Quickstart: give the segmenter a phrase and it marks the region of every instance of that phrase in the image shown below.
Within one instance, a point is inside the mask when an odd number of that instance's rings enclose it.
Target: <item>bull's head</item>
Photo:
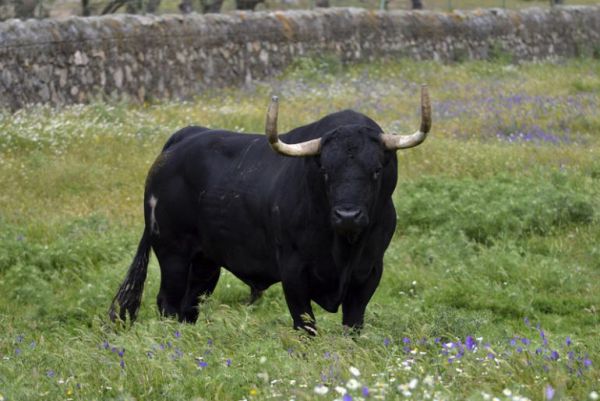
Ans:
[[[354,125],[343,125],[325,134],[320,138],[294,144],[288,144],[279,140],[277,132],[278,98],[273,97],[267,113],[266,131],[271,147],[277,152],[284,155],[296,157],[317,156],[316,161],[320,168],[331,210],[330,219],[332,226],[336,232],[351,239],[357,237],[363,229],[369,225],[371,212],[381,184],[382,171],[389,160],[389,152],[416,146],[425,140],[431,126],[431,109],[427,88],[423,85],[421,93],[421,122],[420,129],[411,135],[384,134],[370,127]]]

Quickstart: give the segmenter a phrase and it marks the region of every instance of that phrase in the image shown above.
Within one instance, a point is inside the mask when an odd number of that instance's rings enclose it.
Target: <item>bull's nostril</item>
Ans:
[[[355,219],[359,217],[361,213],[361,209],[345,209],[339,208],[335,210],[335,212],[336,216],[344,220]]]

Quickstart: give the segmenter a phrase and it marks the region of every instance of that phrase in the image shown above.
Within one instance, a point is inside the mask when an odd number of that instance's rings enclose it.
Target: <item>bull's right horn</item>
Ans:
[[[422,85],[421,92],[421,122],[420,129],[411,135],[406,135],[384,134],[381,135],[383,143],[388,150],[393,150],[404,149],[414,147],[422,143],[426,139],[431,127],[431,108],[430,101],[426,85]]]
[[[279,140],[277,129],[278,107],[278,100],[277,96],[273,96],[267,112],[265,131],[272,149],[278,153],[283,155],[296,157],[313,156],[319,154],[320,152],[321,139],[319,138],[295,144],[287,144]]]

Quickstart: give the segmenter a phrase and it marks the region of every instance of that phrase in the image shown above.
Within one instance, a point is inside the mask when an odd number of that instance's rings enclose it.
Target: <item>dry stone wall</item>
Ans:
[[[199,94],[204,88],[241,84],[253,79],[264,79],[280,71],[300,56],[327,53],[347,62],[397,57],[446,61],[469,59],[484,59],[497,54],[510,55],[515,61],[549,59],[595,54],[600,48],[600,6],[577,6],[515,11],[495,9],[447,13],[420,11],[377,12],[359,9],[328,9],[308,11],[270,12],[179,16],[141,16],[125,15],[57,20],[12,20],[0,23],[0,107],[15,109],[34,103],[66,104],[84,102],[99,98],[131,98],[140,100],[162,98],[184,98]]]

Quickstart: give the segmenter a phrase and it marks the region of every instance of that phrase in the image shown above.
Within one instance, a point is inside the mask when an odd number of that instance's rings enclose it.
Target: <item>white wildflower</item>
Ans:
[[[314,388],[314,391],[315,393],[320,395],[324,395],[328,393],[329,389],[327,386],[320,384]]]
[[[261,364],[264,364],[267,360],[268,359],[264,356],[261,356],[259,360],[260,365]]]
[[[409,389],[414,390],[417,386],[419,382],[419,380],[415,378],[413,378],[407,385]]]
[[[485,392],[482,392],[482,397],[484,401],[488,401],[491,400],[491,395]]]
[[[341,395],[345,395],[347,392],[346,388],[340,386],[336,386],[335,389],[335,391]]]
[[[594,401],[600,399],[600,395],[596,391],[592,391],[591,393],[590,391],[589,398]]]
[[[433,386],[434,382],[434,378],[430,375],[428,375],[423,379],[423,383],[428,386]]]
[[[360,382],[353,378],[350,378],[346,384],[346,387],[350,390],[355,390],[359,388],[360,386]]]
[[[511,390],[506,388],[506,390],[505,388],[502,392],[505,396],[510,397],[512,394]]]
[[[357,377],[360,376],[360,372],[359,369],[353,366],[350,366],[349,370],[352,375]]]

